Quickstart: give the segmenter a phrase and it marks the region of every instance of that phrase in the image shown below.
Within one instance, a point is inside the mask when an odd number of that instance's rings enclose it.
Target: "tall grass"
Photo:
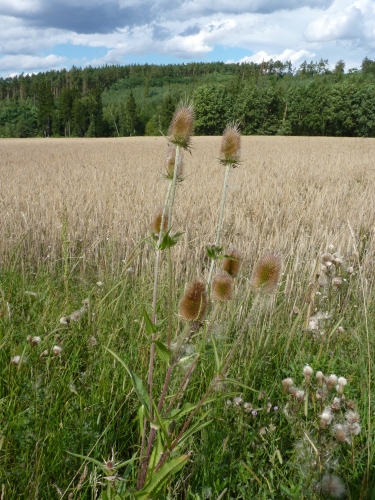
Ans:
[[[242,163],[229,178],[220,244],[226,249],[235,244],[243,259],[232,299],[221,307],[206,325],[208,333],[204,360],[193,373],[184,398],[197,403],[216,375],[217,358],[225,364],[225,355],[237,341],[238,347],[230,360],[229,382],[218,380],[210,407],[212,423],[186,443],[185,451],[193,451],[190,462],[166,488],[166,498],[185,498],[322,498],[323,471],[314,469],[321,409],[312,395],[299,406],[282,388],[282,380],[290,376],[304,390],[302,369],[307,363],[316,371],[346,377],[345,398],[354,402],[361,419],[361,432],[349,443],[340,444],[329,430],[334,448],[325,473],[340,477],[350,498],[374,498],[374,404],[373,397],[374,311],[374,148],[370,139],[263,138],[242,138]],[[128,374],[104,347],[118,353],[145,382],[149,363],[149,341],[143,317],[152,295],[153,250],[146,241],[156,207],[165,198],[165,181],[160,174],[165,164],[165,140],[157,138],[132,139],[2,141],[0,169],[1,182],[0,348],[0,491],[4,498],[95,498],[112,475],[125,473],[115,465],[130,459],[140,451],[138,405]],[[185,155],[185,182],[180,185],[174,212],[174,228],[185,232],[173,250],[173,284],[172,309],[177,313],[184,286],[199,274],[208,275],[211,262],[206,255],[206,247],[215,243],[223,173],[217,161],[220,138],[194,138],[192,155]],[[260,298],[250,285],[254,266],[266,252],[276,252],[283,258],[283,272],[275,296]],[[340,287],[332,284],[334,276],[321,277],[322,254],[335,250],[344,258],[335,275],[343,279]],[[162,262],[160,277],[161,294],[156,304],[158,318],[162,317],[168,294],[167,262]],[[187,350],[170,385],[172,392],[177,390],[193,353]],[[155,360],[154,385],[160,391],[164,380],[161,360]],[[86,297],[89,305],[78,321],[59,322],[80,309]],[[86,477],[82,460],[68,453],[93,457],[99,464],[89,464]],[[299,443],[304,439],[305,458],[310,459],[309,467],[301,459]],[[136,484],[135,470],[130,468],[127,485]],[[27,337],[41,336],[37,346],[27,341]],[[10,361],[20,355],[18,364]]]

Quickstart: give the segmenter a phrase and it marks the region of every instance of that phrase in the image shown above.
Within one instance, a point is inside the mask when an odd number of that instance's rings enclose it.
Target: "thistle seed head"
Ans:
[[[275,253],[268,253],[261,258],[256,265],[253,271],[251,279],[251,284],[254,288],[259,290],[263,290],[267,293],[272,293],[276,291],[279,280],[280,279],[282,263],[281,259],[279,255]]]
[[[213,277],[212,284],[211,294],[213,300],[222,301],[226,301],[232,299],[233,289],[233,279],[229,274],[225,273],[220,273]]]
[[[321,371],[317,371],[319,372],[316,372],[316,378],[318,382],[319,387],[323,387],[324,375]]]
[[[176,146],[173,144],[168,144],[168,151],[166,159],[166,167],[167,171],[166,176],[168,179],[172,180],[174,176],[175,163],[176,159]],[[183,180],[183,168],[184,164],[183,157],[183,153],[181,150],[179,153],[177,168],[177,180]]]
[[[207,297],[205,284],[203,280],[197,279],[188,286],[180,302],[179,309],[179,313],[182,318],[188,321],[201,321],[203,320],[207,310]]]
[[[282,380],[283,392],[286,393],[288,392],[291,387],[292,387],[294,383],[292,379],[291,378],[287,378]]]
[[[175,112],[172,118],[169,130],[170,141],[177,146],[179,146],[186,149],[189,148],[193,131],[194,125],[194,111],[192,105],[186,103],[179,106]]]
[[[342,480],[338,476],[327,474],[325,474],[322,479],[320,484],[321,488],[324,493],[328,493],[331,497],[336,498],[340,498],[346,496],[346,489]]]
[[[241,136],[238,124],[236,123],[230,123],[223,132],[220,155],[221,154],[220,160],[223,164],[228,165],[236,166],[239,162],[241,142]]]
[[[306,382],[309,383],[310,379],[313,374],[313,369],[308,365],[306,365],[303,369],[303,374],[305,377]]]
[[[330,374],[332,375],[329,375],[326,381],[328,390],[330,390],[334,388],[337,384],[338,379],[336,375],[334,374]]]
[[[346,442],[350,445],[350,437],[348,433],[348,426],[345,424],[335,424],[332,430],[334,435],[339,442]]]
[[[163,209],[159,209],[155,215],[153,220],[152,227],[152,232],[155,236],[159,236],[160,231],[161,229],[162,219]],[[168,214],[166,213],[165,212],[163,224],[163,228],[162,230],[164,234],[167,231],[168,227]]]
[[[227,253],[227,257],[223,259],[223,270],[228,274],[234,278],[238,276],[240,265],[241,259],[240,254],[236,248],[232,247]]]
[[[21,356],[20,355],[16,355],[11,358],[11,363],[15,365],[18,365],[19,364],[21,360]]]

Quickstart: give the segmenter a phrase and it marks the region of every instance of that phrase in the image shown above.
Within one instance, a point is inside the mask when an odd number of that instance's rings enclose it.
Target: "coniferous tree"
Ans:
[[[38,124],[45,137],[49,137],[51,133],[52,129],[52,121],[54,109],[54,103],[53,94],[49,83],[45,82],[40,82],[38,86],[37,93],[38,120]]]

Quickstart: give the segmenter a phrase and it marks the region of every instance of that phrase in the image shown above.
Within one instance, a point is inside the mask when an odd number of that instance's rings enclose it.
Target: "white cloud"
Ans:
[[[278,54],[268,54],[264,51],[260,51],[252,56],[247,56],[243,58],[238,61],[240,63],[247,63],[251,62],[260,64],[264,61],[266,62],[270,60],[284,62],[289,61],[293,64],[300,60],[315,57],[315,53],[313,53],[303,49],[298,51],[291,49],[285,49],[282,53]]]
[[[341,12],[336,12],[322,16],[310,23],[304,33],[305,37],[308,42],[321,42],[335,40],[340,40],[358,38],[362,38],[364,35],[364,26],[362,13],[360,9],[354,5],[350,5]]]
[[[25,55],[8,56],[0,57],[0,66],[2,71],[7,70],[15,70],[19,68],[30,71],[37,70],[35,71],[46,69],[61,68],[66,61],[66,57],[58,56],[52,54],[45,57]]]

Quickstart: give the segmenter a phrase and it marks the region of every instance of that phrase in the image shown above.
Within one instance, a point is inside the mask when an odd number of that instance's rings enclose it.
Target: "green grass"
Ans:
[[[73,262],[68,262],[70,273],[65,283],[61,265],[50,268],[36,267],[19,257],[19,261],[4,260],[0,273],[0,287],[2,291],[0,326],[0,487],[5,499],[41,499],[62,498],[95,498],[95,490],[100,491],[104,470],[89,463],[87,476],[80,490],[76,489],[85,462],[70,453],[91,457],[104,464],[114,452],[116,462],[128,461],[139,449],[138,402],[126,371],[108,352],[105,346],[117,353],[146,382],[150,341],[142,318],[144,309],[149,310],[152,293],[152,265],[137,276],[121,271],[115,274],[109,269],[92,267],[83,278]],[[297,386],[302,386],[302,370],[306,363],[326,374],[334,373],[347,378],[346,398],[356,400],[363,431],[353,439],[353,445],[337,445],[329,430],[325,440],[332,443],[331,469],[344,481],[350,498],[374,498],[374,406],[372,393],[370,412],[368,406],[368,363],[373,380],[374,324],[373,276],[367,275],[366,301],[371,357],[367,355],[366,326],[359,273],[352,274],[339,292],[329,288],[320,295],[315,294],[313,308],[331,312],[331,317],[324,322],[325,338],[319,341],[306,329],[308,274],[299,276],[299,287],[286,294],[285,281],[291,270],[291,260],[285,263],[283,281],[274,299],[264,298],[254,302],[255,294],[248,287],[251,270],[244,268],[238,280],[235,299],[223,305],[211,327],[219,359],[223,358],[240,334],[241,338],[227,376],[233,381],[218,385],[215,400],[202,410],[211,409],[212,423],[191,439],[185,451],[193,450],[191,460],[165,489],[165,498],[195,499],[216,498],[225,490],[223,499],[260,498],[322,498],[313,486],[320,477],[313,465],[314,454],[302,461],[296,450],[296,444],[307,434],[317,447],[320,408],[317,401],[310,403],[306,417],[303,405],[292,406],[289,395],[282,394],[281,380],[291,376]],[[185,402],[197,403],[215,376],[215,350],[209,336],[204,348],[202,329],[192,342],[201,356],[184,398]],[[78,321],[63,326],[59,319],[82,307],[82,300],[89,297],[89,311]],[[162,273],[157,317],[164,320],[167,289],[166,276]],[[173,310],[177,312],[186,276],[177,276],[175,283]],[[161,390],[166,366],[158,359],[155,368],[155,391]],[[240,406],[228,405],[235,395],[251,404],[256,415]],[[169,395],[176,390],[184,371],[179,369],[174,372]],[[28,335],[41,337],[41,343],[33,348],[26,340]],[[135,468],[128,477],[128,486],[136,483]],[[52,354],[53,345],[62,346],[61,356]],[[17,354],[23,358],[18,365],[11,364],[11,358]],[[182,330],[184,326],[175,316],[175,329]],[[287,417],[285,407],[293,407],[292,418]],[[365,476],[370,452],[370,477]],[[300,314],[293,314],[293,305],[299,306]],[[165,322],[160,337],[167,334]],[[345,326],[343,332],[337,331],[338,324]],[[48,348],[48,355],[40,356]]]

